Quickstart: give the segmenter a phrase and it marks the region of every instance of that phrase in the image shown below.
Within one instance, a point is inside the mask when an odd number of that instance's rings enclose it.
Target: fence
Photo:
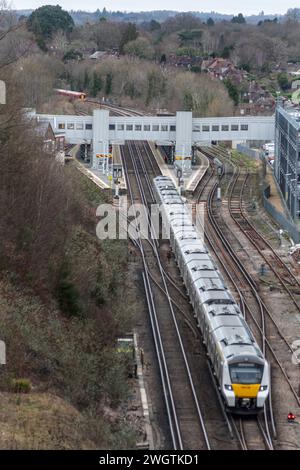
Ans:
[[[276,208],[267,200],[270,196],[270,186],[267,186],[263,192],[263,206],[279,225],[288,232],[295,243],[300,243],[300,234],[299,230],[294,223],[290,221],[281,213],[276,210]]]
[[[251,158],[258,159],[261,157],[262,152],[259,150],[247,147],[247,146],[241,144],[237,144],[236,149],[240,152],[245,154]]]

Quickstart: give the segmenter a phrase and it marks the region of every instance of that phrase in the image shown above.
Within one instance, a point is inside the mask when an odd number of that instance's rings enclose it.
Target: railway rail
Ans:
[[[99,108],[106,109],[113,111],[117,116],[143,116],[143,113],[139,111],[130,108],[122,107],[116,105],[103,103],[102,102],[97,100],[85,99],[84,103],[90,103],[95,105],[99,107]]]
[[[295,289],[297,289],[296,294],[300,294],[300,283],[287,264],[281,259],[268,241],[262,236],[244,213],[243,202],[243,196],[246,185],[250,177],[249,172],[243,173],[238,169],[231,188],[230,196],[228,200],[229,211],[231,216],[234,221],[240,228],[265,261],[291,299],[299,312],[300,312],[300,305],[295,294]]]
[[[246,301],[244,291],[241,287],[238,275],[238,271],[232,261],[231,257],[232,253],[228,246],[227,242],[220,227],[220,221],[217,217],[213,208],[213,204],[218,183],[218,179],[213,167],[211,164],[209,175],[203,183],[200,190],[198,189],[198,193],[197,197],[199,202],[207,197],[207,212],[209,224],[209,230],[205,224],[205,234],[208,242],[231,281],[239,298],[242,312],[251,311],[249,304],[249,300]],[[250,420],[243,418],[235,418],[230,416],[231,425],[239,442],[242,449],[247,451],[248,447],[245,437],[245,428]],[[267,414],[266,408],[264,412],[265,430],[257,425],[254,429],[258,430],[262,437],[261,442],[256,438],[255,448],[272,450],[273,446],[271,434],[268,423]],[[265,336],[263,328],[262,333],[263,338],[262,342],[264,347]],[[271,404],[269,404],[271,417],[273,416]],[[257,418],[251,419],[251,425],[253,425],[253,421],[257,422]],[[224,250],[223,242],[226,246],[226,250]],[[255,432],[252,432],[252,438]],[[273,422],[274,429],[275,427]]]
[[[215,199],[216,190],[219,183],[215,179],[215,184],[209,191],[209,195],[207,203],[207,208],[209,225],[215,230],[211,231],[209,228],[207,235],[208,240],[229,278],[234,286],[235,290],[239,297],[242,310],[245,316],[247,314],[250,325],[261,338],[261,343],[263,351],[267,351],[268,355],[272,358],[272,362],[275,368],[279,369],[286,382],[294,400],[295,405],[299,406],[300,403],[298,394],[284,366],[279,358],[277,353],[272,345],[275,338],[283,345],[288,347],[290,352],[293,352],[289,343],[280,330],[269,309],[259,294],[256,283],[252,276],[247,272],[238,256],[235,252],[232,246],[228,241],[230,229],[222,220],[220,213],[220,209],[216,208]],[[271,436],[270,426],[272,431],[273,437],[276,437],[276,429],[273,415],[272,398],[272,394],[270,394],[270,399],[264,413],[264,420],[257,421],[257,425],[266,447],[270,449],[273,448],[273,440]],[[232,424],[236,432],[242,448],[247,448],[243,426],[247,425],[247,421]],[[231,189],[235,187],[238,177],[235,173],[230,183],[230,189],[228,192],[228,205],[236,209],[237,204],[232,199],[236,193]],[[244,184],[241,184],[239,194],[239,206],[243,211],[243,203],[242,201]],[[212,156],[210,152],[203,152],[212,162]],[[200,201],[205,188],[202,187],[200,195],[198,197]],[[250,302],[249,291],[253,294]],[[238,224],[241,230],[245,225]],[[247,181],[246,177],[243,181]],[[218,235],[216,237],[213,232]]]
[[[160,258],[157,244],[154,240],[150,243],[140,238],[134,241],[141,254],[143,262],[143,279],[153,335],[158,361],[167,413],[170,432],[174,449],[210,449],[211,446],[185,348],[174,307],[171,297],[167,279]],[[147,159],[141,158],[141,152],[147,153],[147,149],[137,149],[136,145],[129,143],[122,152],[123,165],[127,181],[129,196],[132,203],[139,202],[143,203],[145,207],[155,201],[152,189],[152,184],[145,163]],[[157,279],[162,286],[163,292],[158,288],[157,283],[153,282],[153,278]],[[153,167],[152,171],[158,170]]]

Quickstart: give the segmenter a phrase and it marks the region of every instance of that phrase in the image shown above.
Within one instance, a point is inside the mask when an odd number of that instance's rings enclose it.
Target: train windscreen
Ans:
[[[229,366],[230,370],[230,375],[232,383],[237,384],[257,384],[261,383],[263,372],[263,366],[257,364],[251,363],[236,363],[238,364],[233,364]]]

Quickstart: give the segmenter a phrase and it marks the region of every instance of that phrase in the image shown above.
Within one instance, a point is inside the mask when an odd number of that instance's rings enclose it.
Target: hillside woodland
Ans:
[[[25,32],[11,27],[11,31],[3,35],[0,41],[3,57],[0,71],[7,88],[7,103],[0,105],[0,149],[1,161],[0,186],[0,338],[5,341],[7,350],[7,364],[0,368],[1,425],[0,448],[10,449],[31,448],[131,448],[136,440],[135,429],[123,416],[128,398],[130,389],[127,366],[116,348],[117,337],[131,330],[131,319],[134,308],[134,294],[126,283],[127,261],[127,241],[99,241],[94,233],[97,221],[95,214],[98,204],[109,200],[91,183],[87,182],[74,165],[61,166],[45,150],[36,122],[29,120],[24,110],[24,88],[19,86],[17,70],[21,73],[24,61],[29,60],[18,48],[9,48],[10,56],[4,54],[10,44],[14,43],[15,36]]]

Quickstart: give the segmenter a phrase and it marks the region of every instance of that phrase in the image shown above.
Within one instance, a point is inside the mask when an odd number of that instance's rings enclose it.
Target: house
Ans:
[[[60,132],[58,133],[54,133],[51,123],[44,121],[40,121],[37,126],[37,133],[42,137],[44,146],[44,151],[47,153],[53,153],[57,154],[59,152],[63,152],[65,145],[65,133]]]
[[[56,147],[56,140],[54,132],[50,123],[45,121],[40,121],[42,122],[39,122],[36,129],[39,136],[43,139],[43,143],[45,152],[51,152],[55,151]]]
[[[231,61],[227,59],[219,58],[215,58],[213,61],[207,68],[209,74],[217,78],[221,78],[228,73],[230,69],[231,70],[235,68],[235,67]]]
[[[179,55],[179,56],[175,54],[170,54],[168,57],[167,64],[170,66],[187,68],[188,69],[194,66],[198,66],[201,67],[202,62],[202,58],[199,56]]]

